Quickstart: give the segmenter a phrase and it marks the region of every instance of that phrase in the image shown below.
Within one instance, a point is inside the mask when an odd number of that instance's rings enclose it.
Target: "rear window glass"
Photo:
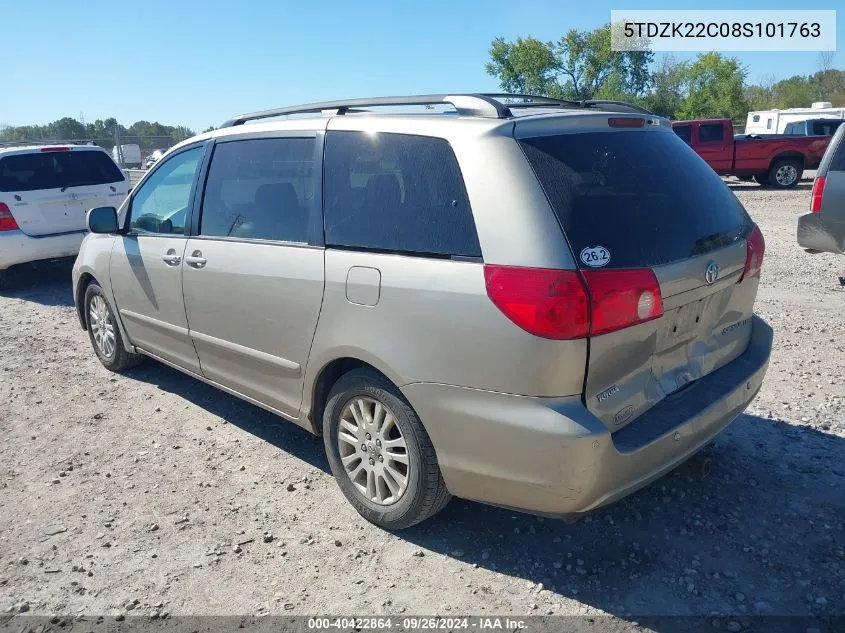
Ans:
[[[0,159],[0,191],[9,192],[27,191],[97,185],[124,181],[123,174],[113,161],[103,151],[86,151],[53,151],[11,155]]]
[[[703,254],[729,245],[749,233],[751,222],[743,207],[712,169],[674,134],[668,131],[622,131],[560,135],[521,139],[520,144],[540,181],[580,263],[582,250],[603,246],[609,255],[608,268],[651,267]]]
[[[479,257],[481,251],[467,194],[457,160],[451,147],[446,139],[400,134],[337,131],[328,133],[325,150],[325,233],[327,245],[422,255]]]
[[[842,121],[818,121],[813,123],[813,135],[831,136],[835,133]]]

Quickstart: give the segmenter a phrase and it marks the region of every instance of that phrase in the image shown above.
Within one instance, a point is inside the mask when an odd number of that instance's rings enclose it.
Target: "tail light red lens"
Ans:
[[[812,189],[811,200],[811,212],[816,213],[820,213],[821,210],[823,194],[826,180],[825,176],[815,177]]]
[[[765,250],[765,240],[758,226],[755,227],[751,234],[746,239],[747,250],[746,261],[744,271],[740,281],[759,274],[761,270],[763,262]]]
[[[663,313],[662,297],[659,284],[652,269],[633,269],[631,270],[581,270],[587,286],[591,303],[591,320],[590,335],[594,336],[622,329],[660,317]]]
[[[71,151],[71,148],[67,146],[47,146],[40,149],[41,153],[54,152],[58,152]]]
[[[587,294],[577,271],[485,265],[484,270],[487,294],[500,311],[519,327],[536,336],[551,339],[574,339],[583,338],[587,335],[589,326],[589,310]]]
[[[18,226],[7,205],[3,203],[0,203],[0,231],[18,230]]]
[[[573,271],[485,265],[485,279],[488,296],[504,315],[527,332],[544,338],[564,340],[578,339],[619,330],[657,318],[663,314],[662,297],[657,279],[651,269]]]

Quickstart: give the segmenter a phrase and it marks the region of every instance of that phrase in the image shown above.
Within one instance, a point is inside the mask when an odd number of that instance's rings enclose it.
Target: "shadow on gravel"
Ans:
[[[127,377],[154,385],[165,391],[174,393],[220,418],[325,472],[330,472],[323,445],[322,439],[283,419],[278,416],[160,363],[148,360],[140,366],[125,373]]]
[[[21,265],[10,268],[7,272],[0,289],[0,296],[12,297],[50,306],[73,306],[71,273],[73,265],[73,259],[50,262]]]
[[[537,615],[560,613],[559,598],[571,598],[631,622],[640,621],[660,633],[712,629],[714,619],[722,630],[760,626],[759,616],[796,616],[803,617],[845,615],[845,438],[776,420],[743,414],[706,452],[713,460],[712,474],[703,480],[693,462],[688,462],[643,490],[572,525],[457,499],[435,518],[396,535],[424,550],[437,552],[511,577],[506,590]],[[174,393],[317,468],[329,473],[321,439],[278,417],[158,363],[149,361],[127,375]],[[477,584],[472,592],[495,614],[496,593],[490,586]],[[766,631],[790,630],[797,623],[776,620],[766,621]],[[817,625],[802,618],[800,630]]]
[[[752,415],[742,415],[706,453],[713,458],[713,473],[703,481],[690,461],[643,490],[572,525],[456,499],[435,519],[399,534],[416,545],[513,577],[510,593],[524,597],[525,607],[537,604],[536,615],[544,615],[556,597],[569,597],[630,621],[647,616],[699,616],[710,627],[713,613],[730,614],[745,628],[757,615],[845,615],[845,459],[845,438]],[[693,621],[669,620],[660,630],[693,630]],[[491,591],[481,585],[477,589],[480,599]],[[722,618],[719,625],[724,630],[729,620]]]

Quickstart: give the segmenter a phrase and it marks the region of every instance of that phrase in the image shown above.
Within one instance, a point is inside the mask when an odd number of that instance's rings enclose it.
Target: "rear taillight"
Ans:
[[[71,148],[67,146],[48,146],[40,148],[41,153],[54,152],[58,152],[71,151]]]
[[[487,294],[496,306],[515,324],[534,335],[551,339],[577,339],[619,330],[657,318],[663,314],[662,296],[656,277],[650,269],[573,271],[484,265]]]
[[[628,270],[583,270],[582,274],[586,282],[591,304],[591,320],[590,335],[598,335],[622,329],[660,317],[663,313],[662,297],[659,284],[652,269],[630,269]]]
[[[587,336],[589,325],[589,307],[585,288],[577,271],[485,265],[484,270],[487,293],[492,302],[514,323],[531,334],[548,339],[578,339]]]
[[[816,213],[820,213],[821,210],[823,194],[826,180],[826,176],[820,176],[815,178],[812,189],[811,200],[811,212]]]
[[[0,231],[16,230],[19,228],[7,205],[3,203],[0,203]]]
[[[756,275],[760,273],[763,262],[765,250],[765,240],[758,226],[755,225],[753,230],[746,240],[747,253],[744,271],[740,281]]]

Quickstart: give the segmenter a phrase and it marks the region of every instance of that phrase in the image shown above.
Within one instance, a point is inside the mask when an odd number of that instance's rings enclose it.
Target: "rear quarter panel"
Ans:
[[[522,395],[543,396],[580,394],[584,379],[587,341],[551,341],[530,335],[509,321],[493,304],[487,296],[482,264],[388,254],[358,252],[326,248],[326,277],[323,304],[308,365],[306,382],[312,386],[321,368],[337,358],[352,357],[373,365],[400,387],[413,383],[438,383]],[[379,286],[367,294],[375,305],[362,305],[353,296],[361,290],[351,287],[348,280],[360,269],[376,270],[370,278]]]

